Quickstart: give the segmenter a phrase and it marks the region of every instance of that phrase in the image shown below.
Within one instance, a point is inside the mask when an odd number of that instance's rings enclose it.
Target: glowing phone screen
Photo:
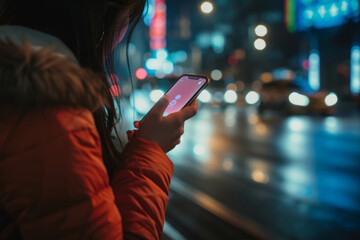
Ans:
[[[178,111],[182,109],[190,100],[201,88],[205,83],[206,85],[206,79],[204,78],[188,76],[184,76],[180,78],[166,94],[170,97],[170,102],[163,115],[164,116],[166,116],[170,114]]]

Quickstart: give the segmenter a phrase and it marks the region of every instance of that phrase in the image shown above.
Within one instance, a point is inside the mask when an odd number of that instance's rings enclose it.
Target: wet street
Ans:
[[[178,1],[156,0],[30,1],[18,0],[0,0],[0,113],[1,117],[0,150],[0,239],[31,239],[38,234],[46,240],[67,235],[103,239],[118,233],[118,237],[171,240],[360,240],[360,0],[186,0]],[[114,197],[105,189],[104,172],[92,170],[98,165],[101,152],[113,187],[123,224],[121,229],[118,214],[107,210],[115,208],[108,197]],[[175,166],[169,190],[169,165],[162,162],[166,153]],[[169,147],[177,142],[185,120],[185,126],[180,145],[168,153]],[[192,105],[198,99],[198,113],[193,117]],[[84,219],[83,223],[72,224],[71,213],[78,219]]]
[[[297,116],[281,117],[274,115],[259,116],[254,108],[229,106],[225,107],[205,107],[200,109],[196,117],[187,123],[181,145],[169,154],[175,165],[174,177],[172,181],[164,232],[172,239],[359,239],[360,231],[360,122],[359,115],[332,116],[328,117],[312,116]]]

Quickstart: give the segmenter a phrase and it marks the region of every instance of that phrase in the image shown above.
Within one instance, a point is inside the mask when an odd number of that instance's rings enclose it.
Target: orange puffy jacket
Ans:
[[[125,147],[122,153],[125,163],[123,168],[115,171],[110,182],[103,162],[100,141],[91,112],[85,109],[76,109],[68,107],[53,107],[32,110],[20,119],[15,110],[9,115],[0,115],[0,239],[16,239],[17,237],[25,239],[159,239],[161,234],[164,221],[170,181],[173,170],[173,164],[157,144],[138,138],[131,140]],[[0,71],[4,70],[2,64],[8,63],[8,59],[2,59],[6,47],[3,43],[0,48]],[[20,46],[17,50],[25,52],[24,56],[36,54]],[[6,82],[0,75],[0,84],[4,90]],[[50,63],[47,61],[39,61],[39,65]]]

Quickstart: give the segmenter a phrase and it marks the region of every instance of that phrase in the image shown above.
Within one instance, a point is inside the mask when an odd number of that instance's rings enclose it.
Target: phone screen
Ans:
[[[191,100],[193,96],[197,94],[202,87],[207,84],[207,79],[203,77],[198,76],[194,76],[184,75],[170,88],[166,94],[170,97],[170,102],[163,115],[164,116],[166,116],[172,113],[179,111]]]

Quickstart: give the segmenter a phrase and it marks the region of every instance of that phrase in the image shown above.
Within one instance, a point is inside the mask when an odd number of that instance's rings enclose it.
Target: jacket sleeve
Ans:
[[[113,179],[111,184],[115,195],[115,201],[122,217],[124,233],[124,239],[159,239],[161,235],[164,222],[170,182],[173,171],[173,164],[160,147],[156,144],[140,138],[135,138],[126,145],[122,154],[125,161],[125,167],[114,172]]]
[[[0,199],[8,214],[16,223],[24,240],[25,239],[122,239],[122,226],[120,214],[114,202],[114,196],[110,186],[106,170],[102,161],[101,147],[98,134],[95,128],[84,128],[67,132],[51,139],[44,139],[41,132],[32,137],[34,143],[21,151],[8,156],[0,162],[0,188],[1,192]],[[43,129],[43,131],[51,131],[51,129]],[[23,139],[29,136],[22,135]],[[16,138],[21,142],[20,138]],[[18,143],[18,147],[22,144]]]

